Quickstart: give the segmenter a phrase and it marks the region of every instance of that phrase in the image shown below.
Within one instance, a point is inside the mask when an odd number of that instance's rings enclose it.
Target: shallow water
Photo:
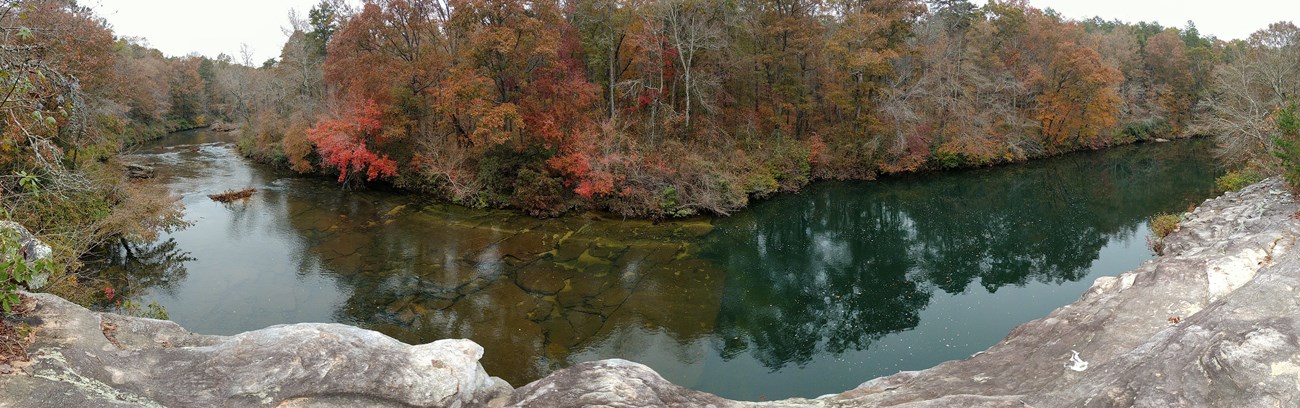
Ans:
[[[1128,271],[1148,258],[1146,219],[1160,211],[1180,211],[1209,197],[1216,172],[1205,140],[1124,147],[1013,166],[857,183],[823,183],[760,203],[732,217],[656,223],[592,214],[540,220],[504,211],[472,210],[381,191],[343,191],[329,178],[305,177],[249,162],[234,152],[228,135],[197,131],[175,134],[138,151],[137,160],[157,164],[159,178],[184,200],[189,228],[109,257],[106,266],[122,294],[165,306],[171,318],[196,333],[231,334],[281,323],[341,322],[377,330],[412,344],[447,338],[469,338],[484,346],[486,371],[520,386],[556,369],[592,359],[623,358],[647,364],[677,384],[733,398],[754,400],[815,396],[849,389],[871,378],[967,357],[996,343],[1014,327],[1073,301],[1098,277]],[[259,190],[251,199],[227,205],[211,201],[206,195],[249,186]]]

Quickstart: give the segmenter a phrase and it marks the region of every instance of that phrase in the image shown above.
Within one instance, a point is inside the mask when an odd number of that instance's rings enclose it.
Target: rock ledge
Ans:
[[[235,406],[440,406],[446,407],[503,405],[513,391],[504,380],[488,376],[478,362],[484,350],[469,340],[441,340],[418,346],[407,345],[377,332],[339,324],[305,324],[281,325],[231,336],[208,336],[192,334],[173,322],[93,312],[50,294],[29,294],[38,304],[26,322],[37,329],[37,342],[28,348],[33,361],[14,375],[0,377],[0,407]]]

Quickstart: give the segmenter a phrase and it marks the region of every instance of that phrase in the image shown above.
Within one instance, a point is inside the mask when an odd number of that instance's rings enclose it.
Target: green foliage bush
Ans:
[[[514,183],[514,188],[509,200],[510,204],[526,211],[531,215],[539,217],[552,217],[560,215],[569,209],[566,198],[568,191],[559,180],[549,175],[544,169],[540,170],[526,167],[518,170]]]
[[[49,259],[26,260],[23,254],[18,232],[11,229],[1,229],[0,234],[0,307],[3,311],[3,315],[8,315],[12,313],[13,307],[18,305],[21,301],[18,291],[21,287],[30,284],[34,276],[51,271],[55,268]]]
[[[1283,178],[1292,190],[1300,191],[1300,117],[1297,113],[1299,107],[1293,102],[1278,111],[1275,119],[1279,133],[1274,139],[1273,155],[1279,159]]]
[[[1260,181],[1264,178],[1259,172],[1251,169],[1239,169],[1229,171],[1215,180],[1216,192],[1221,193],[1232,191],[1237,191],[1245,187]]]
[[[569,201],[573,198],[572,190],[564,186],[561,180],[551,173],[546,162],[553,155],[552,151],[536,146],[518,150],[513,144],[503,144],[487,150],[478,162],[477,181],[483,188],[478,194],[480,203],[493,206],[513,206],[535,216],[549,217],[561,214],[570,208]]]
[[[1164,213],[1159,213],[1152,217],[1149,222],[1149,228],[1153,235],[1148,238],[1148,245],[1151,250],[1157,254],[1163,255],[1164,241],[1166,237],[1177,229],[1182,217],[1178,214]]]
[[[677,189],[673,186],[668,186],[659,191],[659,209],[665,213],[677,210],[679,207],[679,199]]]
[[[942,169],[953,169],[966,166],[967,162],[966,158],[962,154],[940,149],[935,152],[931,158],[932,166]]]
[[[780,188],[780,184],[771,172],[763,171],[751,175],[746,181],[744,187],[752,196],[761,198],[766,197],[775,192]]]
[[[1150,228],[1153,234],[1160,238],[1164,238],[1176,230],[1181,218],[1179,214],[1161,213],[1152,217],[1150,221]]]
[[[1150,140],[1169,135],[1173,133],[1173,128],[1168,120],[1159,119],[1136,121],[1127,123],[1121,128],[1116,136],[1116,143],[1129,143],[1140,140]]]

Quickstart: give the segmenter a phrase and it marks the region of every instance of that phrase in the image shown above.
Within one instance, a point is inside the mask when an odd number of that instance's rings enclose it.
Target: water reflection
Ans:
[[[95,256],[91,262],[107,281],[123,283],[113,288],[120,296],[128,298],[138,295],[146,291],[154,291],[171,295],[175,295],[176,286],[184,281],[188,275],[186,263],[196,260],[189,253],[181,250],[174,238],[147,243],[139,243],[123,240],[95,250]]]
[[[691,339],[708,332],[717,313],[721,279],[716,268],[698,260],[687,259],[688,235],[708,232],[708,224],[621,222],[574,218],[565,223],[542,221],[503,212],[486,214],[437,205],[412,205],[376,210],[377,217],[342,217],[334,225],[299,225],[309,235],[318,237],[311,249],[344,284],[355,289],[334,316],[337,320],[382,331],[409,343],[449,337],[471,338],[483,345],[488,356],[484,361],[486,369],[520,385],[555,369],[572,364],[571,354],[623,327],[660,326],[677,336]],[[320,221],[314,217],[294,217],[303,221]]]
[[[166,305],[172,318],[196,332],[228,334],[280,323],[335,321],[375,329],[412,344],[447,338],[470,338],[484,346],[486,370],[518,386],[581,360],[624,358],[646,363],[674,382],[734,398],[809,396],[846,389],[874,376],[925,367],[987,348],[1014,326],[1075,299],[1093,277],[1128,270],[1146,258],[1143,220],[1154,212],[1176,210],[1205,196],[1216,170],[1206,162],[1208,142],[1124,148],[1019,166],[859,184],[831,183],[762,203],[731,218],[657,223],[612,219],[590,214],[543,221],[503,211],[470,210],[377,191],[341,191],[331,180],[296,176],[237,158],[223,136],[195,132],[173,137],[141,153],[141,160],[159,164],[160,178],[184,198],[189,229],[171,234],[157,244],[157,266],[125,266],[143,301]],[[248,186],[260,189],[250,201],[220,206],[205,195]]]
[[[343,191],[328,180],[298,176],[248,162],[236,156],[221,136],[204,131],[180,134],[139,153],[139,160],[159,165],[160,179],[183,198],[191,228],[169,235],[171,243],[192,252],[194,257],[172,259],[174,268],[191,271],[189,279],[174,279],[173,286],[155,285],[147,276],[131,277],[131,285],[155,288],[142,294],[142,301],[156,301],[167,307],[173,319],[198,332],[228,334],[278,323],[329,320],[372,328],[413,344],[454,337],[474,339],[486,348],[485,366],[490,372],[520,385],[578,361],[575,355],[608,338],[623,336],[624,327],[652,327],[681,339],[701,338],[711,332],[718,311],[723,277],[720,269],[690,256],[693,242],[713,228],[707,220],[659,223],[605,219],[596,214],[544,221],[504,211],[470,210],[377,191]],[[223,205],[208,200],[206,194],[248,187],[260,190],[249,200]],[[121,275],[119,285],[130,281]]]
[[[768,368],[778,368],[788,363],[805,363],[820,353],[866,348],[875,340],[888,333],[909,329],[918,325],[918,312],[930,299],[929,290],[903,272],[917,269],[909,244],[914,222],[904,213],[893,211],[883,203],[854,201],[860,205],[843,205],[824,195],[803,208],[774,217],[768,212],[781,206],[767,205],[757,212],[745,214],[746,220],[727,220],[703,254],[734,273],[728,276],[718,327],[721,354],[727,358],[749,349]]]
[[[824,184],[796,196],[781,197],[722,221],[703,245],[701,256],[728,270],[714,341],[724,360],[751,357],[773,372],[872,348],[872,344],[889,335],[913,329],[923,323],[920,314],[943,292],[938,302],[962,302],[960,295],[975,292],[994,294],[1004,287],[1055,286],[1101,273],[1112,274],[1124,271],[1093,268],[1103,248],[1117,241],[1143,241],[1146,218],[1157,212],[1181,209],[1206,197],[1217,169],[1203,161],[1208,145],[1200,141],[1152,148],[1128,147],[1101,154],[1074,155],[1052,161],[1003,168],[857,184]],[[920,369],[904,361],[901,365],[864,368],[875,376],[892,373],[891,369]],[[768,383],[766,390],[799,388],[784,380]],[[1050,299],[1046,311],[1069,302],[1071,298]],[[870,376],[844,380],[841,387],[852,387]],[[1135,247],[1130,255],[1140,261],[1146,253]],[[969,353],[991,345],[988,341]],[[991,334],[1005,336],[1006,329]],[[1042,300],[1026,299],[1031,305]]]

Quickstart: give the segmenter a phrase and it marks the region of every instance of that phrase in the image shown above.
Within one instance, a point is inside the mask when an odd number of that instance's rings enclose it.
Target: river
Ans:
[[[231,334],[289,322],[339,322],[376,330],[412,344],[444,338],[470,338],[485,347],[484,367],[518,387],[551,371],[584,361],[619,357],[647,364],[676,384],[736,399],[758,400],[816,396],[850,389],[871,378],[967,357],[1000,341],[1012,328],[1078,299],[1095,278],[1128,271],[1152,256],[1146,245],[1146,220],[1155,213],[1181,211],[1209,197],[1216,174],[1208,139],[1128,146],[1002,167],[890,178],[871,182],[823,182],[798,193],[778,196],[732,216],[655,223],[592,213],[540,220],[506,211],[468,209],[384,191],[343,191],[329,178],[303,176],[251,162],[235,153],[232,136],[201,130],[175,134],[134,151],[134,160],[157,164],[159,179],[183,200],[190,227],[109,255],[98,264],[121,294],[141,302],[164,305],[171,319],[200,334]],[[206,195],[249,186],[259,190],[251,199],[223,205]]]

